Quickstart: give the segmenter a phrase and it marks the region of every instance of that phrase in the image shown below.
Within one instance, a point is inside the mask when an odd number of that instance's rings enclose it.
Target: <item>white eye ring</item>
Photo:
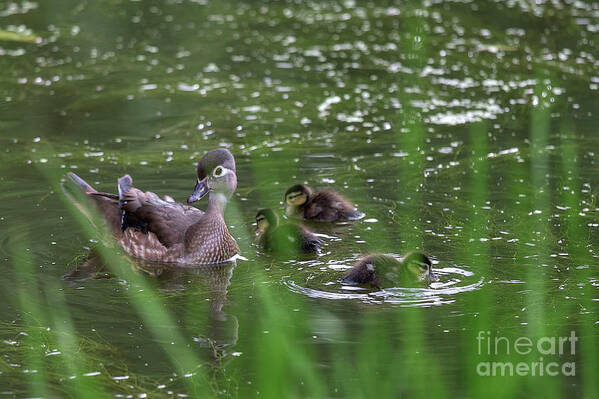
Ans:
[[[219,178],[227,174],[229,171],[228,169],[224,167],[219,165],[213,170],[212,175],[217,178]]]

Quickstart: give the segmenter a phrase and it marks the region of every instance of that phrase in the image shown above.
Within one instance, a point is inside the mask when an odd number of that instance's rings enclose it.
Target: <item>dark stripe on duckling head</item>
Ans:
[[[424,279],[428,279],[432,281],[438,281],[438,276],[432,271],[432,262],[428,256],[421,252],[415,251],[407,254],[402,260],[406,267],[410,267],[410,266],[419,268],[420,274]]]
[[[271,232],[275,230],[279,225],[279,220],[277,215],[272,209],[268,208],[262,208],[264,209],[259,209],[255,217],[256,223],[256,227],[255,234],[258,236],[262,236],[267,235]]]
[[[428,265],[428,267],[432,267],[432,263],[428,256],[423,253],[419,252],[410,252],[401,260],[405,263],[411,263],[411,262]]]
[[[286,192],[284,198],[284,203],[287,210],[287,214],[290,216],[294,215],[298,210],[302,208],[308,203],[313,192],[310,187],[302,184],[298,184],[289,188]]]
[[[265,219],[268,223],[270,228],[274,228],[279,225],[279,220],[278,216],[272,209],[268,208],[262,208],[264,209],[259,209],[257,213],[255,218],[258,223],[259,220],[263,220]]]
[[[293,196],[304,194],[309,197],[312,193],[313,191],[310,187],[303,184],[297,184],[288,188],[284,195],[284,199],[287,200],[288,196],[293,193],[295,195]]]

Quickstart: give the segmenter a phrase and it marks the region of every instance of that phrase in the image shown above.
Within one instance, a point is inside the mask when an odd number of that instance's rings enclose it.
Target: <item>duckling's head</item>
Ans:
[[[218,198],[222,198],[226,201],[233,193],[236,190],[237,182],[235,160],[232,154],[228,149],[221,148],[210,151],[203,156],[198,163],[197,170],[197,183],[193,192],[189,197],[187,202],[192,203],[199,200],[209,193],[218,194]]]
[[[279,223],[279,219],[277,214],[273,210],[269,208],[259,209],[255,217],[257,227],[256,231],[256,235],[261,235],[265,233],[270,229],[273,229],[277,227]]]
[[[423,252],[411,252],[402,258],[402,266],[401,271],[403,276],[405,276],[408,280],[417,282],[424,281],[438,281],[438,276],[432,272],[432,262]]]
[[[291,187],[286,191],[284,196],[285,204],[287,211],[288,215],[294,214],[298,208],[302,207],[308,200],[312,193],[312,189],[310,187],[303,184],[298,184]]]

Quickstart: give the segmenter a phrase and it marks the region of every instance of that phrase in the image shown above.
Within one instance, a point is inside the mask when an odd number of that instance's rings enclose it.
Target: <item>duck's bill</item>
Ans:
[[[187,201],[190,204],[199,200],[205,196],[209,191],[209,189],[206,178],[197,183],[192,193],[189,197]]]

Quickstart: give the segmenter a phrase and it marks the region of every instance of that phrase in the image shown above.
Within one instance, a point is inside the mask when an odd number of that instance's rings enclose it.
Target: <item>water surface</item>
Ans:
[[[351,1],[267,2],[172,0],[164,2],[63,0],[50,2],[0,1],[0,30],[15,34],[0,38],[0,201],[0,246],[1,290],[0,397],[76,395],[79,389],[115,396],[280,396],[281,392],[305,396],[419,396],[474,397],[490,390],[497,396],[596,397],[597,336],[597,180],[599,84],[597,42],[599,9],[594,2]],[[95,246],[62,200],[56,183],[72,170],[102,190],[116,192],[116,178],[128,172],[140,188],[183,201],[195,186],[195,163],[208,149],[228,147],[236,157],[239,186],[227,209],[226,219],[246,258],[234,265],[186,270],[136,263],[120,274],[98,261],[74,280],[60,279]],[[279,208],[287,186],[300,181],[317,188],[333,187],[355,202],[367,216],[358,222],[312,226],[324,235],[322,253],[310,258],[283,260],[263,255],[254,243],[252,222],[258,207]],[[520,362],[538,361],[538,351],[526,357],[504,352],[492,356],[477,347],[479,330],[508,338],[579,335],[579,349],[574,356],[545,356],[545,361],[576,362],[576,376],[482,377],[476,374],[478,362],[497,360]],[[347,290],[338,280],[361,254],[378,251],[400,255],[417,248],[433,255],[441,280],[427,287]],[[202,366],[182,373],[168,347],[181,348]],[[157,304],[173,323],[144,313],[139,309]],[[201,374],[209,383],[194,385]]]

